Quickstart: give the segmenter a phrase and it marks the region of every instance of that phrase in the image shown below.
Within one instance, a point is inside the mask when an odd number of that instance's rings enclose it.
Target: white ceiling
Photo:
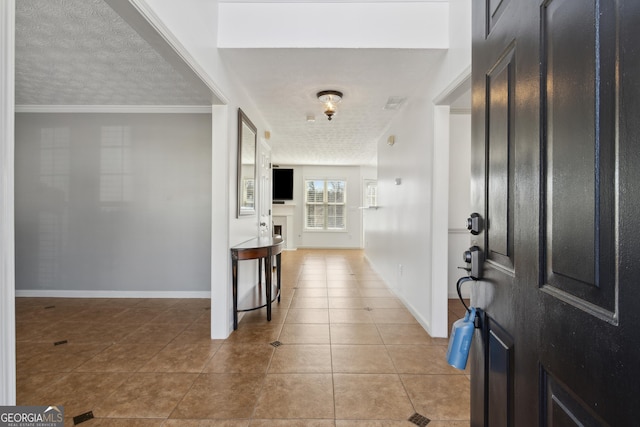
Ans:
[[[252,97],[270,127],[273,162],[281,164],[350,165],[375,164],[378,138],[382,135],[397,111],[383,109],[390,97],[410,97],[416,94],[419,85],[425,81],[433,64],[444,53],[423,50],[360,49],[225,49],[221,53]],[[316,97],[317,91],[335,89],[343,92],[344,96],[332,121],[323,114],[323,107]],[[307,122],[307,115],[315,115],[315,122]]]
[[[443,57],[443,51],[410,49],[221,49],[221,55],[239,83],[244,86],[270,128],[273,163],[285,165],[308,164],[351,165],[376,164],[376,142],[397,112],[383,109],[389,97],[413,97],[427,79],[435,63]],[[157,38],[129,25],[132,15],[115,0],[17,0],[16,17],[16,105],[210,105],[218,102],[209,89],[164,49],[157,46]],[[331,123],[326,118],[314,94],[324,89],[337,89],[345,94]],[[306,115],[315,115],[315,123],[307,122]]]

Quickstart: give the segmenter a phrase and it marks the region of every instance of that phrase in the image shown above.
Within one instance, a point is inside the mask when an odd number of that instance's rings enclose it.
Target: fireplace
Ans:
[[[295,250],[296,248],[294,225],[293,220],[296,206],[292,204],[274,204],[272,208],[272,213],[273,233],[281,235],[284,240],[285,249],[291,250]]]

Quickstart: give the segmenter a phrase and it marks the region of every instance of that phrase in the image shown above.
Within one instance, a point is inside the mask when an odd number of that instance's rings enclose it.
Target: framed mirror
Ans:
[[[238,150],[237,157],[238,161],[237,170],[237,216],[256,215],[256,196],[255,192],[256,186],[256,165],[257,129],[241,109],[238,109]]]

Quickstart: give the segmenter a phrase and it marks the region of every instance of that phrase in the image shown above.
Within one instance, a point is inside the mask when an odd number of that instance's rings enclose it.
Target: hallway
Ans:
[[[264,310],[246,313],[228,340],[209,340],[209,301],[192,299],[86,299],[24,298],[16,299],[17,347],[17,405],[64,405],[67,425],[74,425],[73,417],[92,411],[94,418],[81,424],[85,426],[340,426],[400,426],[427,425],[427,421],[406,421],[416,413],[431,420],[428,427],[460,427],[469,425],[469,373],[457,371],[445,364],[446,339],[432,339],[376,275],[359,250],[301,250],[282,253],[282,302],[274,306],[272,322],[267,323]],[[451,301],[450,317],[459,315],[459,302]]]

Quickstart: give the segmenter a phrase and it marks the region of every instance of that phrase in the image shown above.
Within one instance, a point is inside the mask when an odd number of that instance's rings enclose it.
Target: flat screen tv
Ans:
[[[293,183],[294,185],[293,177],[294,169],[274,168],[272,176],[272,196],[274,201],[293,200]]]

